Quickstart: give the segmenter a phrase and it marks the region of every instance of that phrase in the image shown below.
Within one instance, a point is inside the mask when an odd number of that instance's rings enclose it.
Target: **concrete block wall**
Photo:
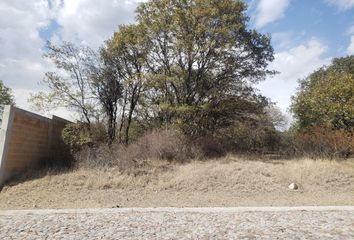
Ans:
[[[69,150],[61,140],[61,131],[69,121],[60,118],[55,116],[51,119],[23,110],[13,106],[5,106],[3,115],[3,119],[0,134],[0,186],[4,184],[9,179],[14,176],[19,174],[25,170],[32,168],[36,168],[39,164],[48,163],[55,161],[68,161],[70,157]]]

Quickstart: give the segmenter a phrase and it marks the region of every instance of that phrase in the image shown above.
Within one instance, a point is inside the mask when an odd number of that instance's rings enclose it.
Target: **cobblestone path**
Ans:
[[[4,211],[0,211],[0,239],[116,239],[354,239],[354,207],[328,207],[322,208],[310,207],[298,208],[231,208],[159,209],[104,209],[58,210]]]

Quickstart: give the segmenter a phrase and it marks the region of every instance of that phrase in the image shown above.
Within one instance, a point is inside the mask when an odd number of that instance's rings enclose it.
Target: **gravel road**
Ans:
[[[0,239],[128,239],[354,239],[354,207],[299,207],[295,208],[196,208],[192,209],[174,208],[142,209],[97,209],[61,210],[0,211]]]

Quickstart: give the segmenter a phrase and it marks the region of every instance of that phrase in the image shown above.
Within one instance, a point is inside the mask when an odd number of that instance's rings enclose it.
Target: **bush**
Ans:
[[[196,148],[192,146],[186,137],[177,130],[161,130],[157,131],[153,131],[147,134],[140,138],[136,141],[125,148],[124,155],[120,158],[129,159],[135,161],[139,161],[147,159],[162,159],[172,161],[184,162],[189,159],[197,157],[199,153]]]
[[[262,125],[258,123],[253,124],[243,124],[239,123],[234,125],[234,126],[223,129],[217,132],[216,137],[218,141],[223,147],[225,151],[228,151],[242,153],[261,153],[278,151],[280,147],[281,138],[281,134],[274,127],[266,125],[267,124]]]
[[[146,134],[127,146],[117,143],[112,144],[110,147],[106,144],[102,144],[94,146],[84,146],[75,155],[76,167],[91,168],[117,167],[122,170],[142,166],[149,159],[159,159],[178,162],[185,162],[191,159],[203,156],[202,151],[177,130],[157,130]]]
[[[76,152],[80,150],[83,146],[89,145],[92,141],[90,134],[89,128],[87,124],[79,123],[69,123],[62,131],[62,138],[65,144],[67,144],[70,148],[72,152]]]
[[[104,127],[100,124],[95,124],[89,125],[85,123],[77,122],[79,123],[72,123],[67,125],[62,131],[62,138],[65,144],[67,144],[70,148],[72,153],[76,153],[85,147],[99,145],[106,141],[106,135]]]
[[[332,158],[347,158],[351,156],[354,152],[354,136],[353,134],[342,129],[338,130],[334,130],[326,128],[316,127],[307,132],[297,134],[294,139],[295,151],[296,155],[306,155],[310,157],[315,157]]]
[[[225,147],[215,138],[209,137],[201,137],[192,142],[194,142],[194,144],[195,148],[201,158],[211,158],[220,157],[225,155],[227,151]]]

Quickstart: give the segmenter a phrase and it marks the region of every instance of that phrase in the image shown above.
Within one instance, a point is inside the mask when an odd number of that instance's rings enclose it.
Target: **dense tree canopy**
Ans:
[[[249,121],[251,125],[263,118],[269,102],[255,90],[254,85],[275,72],[268,70],[267,66],[273,59],[273,49],[270,44],[270,37],[249,29],[245,3],[238,0],[150,0],[140,4],[137,10],[136,24],[121,25],[111,39],[107,40],[97,55],[87,48],[65,43],[61,46],[48,45],[47,57],[55,63],[59,71],[47,73],[44,82],[50,89],[49,93],[41,93],[33,96],[33,103],[53,103],[57,106],[62,105],[77,110],[85,121],[89,123],[101,112],[105,113],[109,139],[114,141],[117,124],[118,141],[128,143],[132,125],[144,130],[166,126],[180,127],[186,134],[197,135],[214,135],[243,121]]]
[[[307,78],[300,80],[300,86],[297,95],[293,98],[292,109],[293,112],[297,121],[297,127],[301,130],[306,130],[315,127],[328,127],[334,129],[344,129],[353,132],[354,128],[354,55],[351,56],[334,59],[330,66],[322,68],[309,75]]]
[[[170,1],[157,0],[144,3],[138,9],[138,21],[143,27],[151,47],[147,60],[148,67],[156,81],[156,85],[164,94],[160,97],[165,97],[169,104],[185,104],[189,105],[212,101],[222,95],[249,92],[248,83],[256,82],[264,77],[267,72],[265,68],[273,58],[273,51],[268,37],[246,28],[248,19],[245,13],[246,7],[241,1],[225,0],[218,1],[204,0],[176,0]]]
[[[242,1],[228,0],[215,1],[209,0],[152,0],[141,4],[137,11],[137,24],[121,27],[111,40],[107,42],[106,48],[116,62],[122,76],[127,80],[126,89],[130,91],[130,100],[126,103],[135,114],[135,119],[144,118],[144,122],[153,122],[158,125],[180,123],[211,130],[229,122],[234,118],[240,119],[253,114],[255,109],[260,109],[259,114],[267,104],[266,99],[256,93],[253,85],[273,72],[267,70],[268,63],[273,60],[273,50],[270,44],[270,38],[255,31],[247,29],[248,18],[245,13],[247,7]],[[211,117],[205,122],[205,116]],[[135,89],[135,93],[128,89]],[[223,109],[222,114],[218,109]],[[131,98],[134,94],[134,102]]]

